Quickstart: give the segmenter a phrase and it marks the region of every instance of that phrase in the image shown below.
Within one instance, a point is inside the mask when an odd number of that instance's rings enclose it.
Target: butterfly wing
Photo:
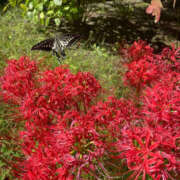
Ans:
[[[77,35],[72,34],[69,34],[65,35],[65,36],[61,38],[61,42],[62,46],[66,48],[70,47],[74,44],[80,39],[80,35],[75,34]]]
[[[63,57],[65,57],[65,53],[64,50],[68,47],[69,47],[75,43],[76,41],[80,39],[80,35],[77,35],[67,34],[61,37],[57,36],[56,35],[53,45],[52,50]]]
[[[32,50],[40,50],[47,51],[51,51],[53,46],[54,40],[53,38],[49,38],[51,39],[47,39],[40,42],[34,45],[31,49]]]

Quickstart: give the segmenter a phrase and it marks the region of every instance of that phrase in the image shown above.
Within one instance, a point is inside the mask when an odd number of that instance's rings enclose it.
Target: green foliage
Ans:
[[[25,0],[8,0],[7,4],[6,4],[3,9],[4,13],[9,7],[16,7],[17,6]]]
[[[0,19],[1,26],[0,31],[1,36],[0,37],[0,65],[1,67],[5,65],[6,63],[5,61],[8,59],[17,58],[21,55],[30,55],[31,53],[31,47],[35,44],[35,40],[40,41],[47,37],[41,33],[40,30],[39,26],[35,26],[27,21],[26,18],[23,18],[20,13],[20,9],[12,8],[14,9],[9,9]]]
[[[46,0],[26,0],[25,3],[21,3],[21,5],[20,5],[24,12],[24,15],[27,14],[28,18],[33,20],[33,22],[38,23],[40,22],[43,25],[47,27],[52,20],[58,27],[60,25],[63,18],[67,19],[69,22],[73,22],[81,19],[83,14],[83,10],[77,0],[50,0],[52,1]]]
[[[12,179],[14,179],[11,174],[12,172],[12,163],[14,160],[16,158],[21,156],[19,148],[17,142],[12,139],[15,139],[16,138],[18,134],[18,130],[21,125],[20,122],[18,125],[14,123],[14,122],[12,119],[12,110],[10,106],[6,104],[1,102],[0,105],[0,180],[3,180],[7,178]]]

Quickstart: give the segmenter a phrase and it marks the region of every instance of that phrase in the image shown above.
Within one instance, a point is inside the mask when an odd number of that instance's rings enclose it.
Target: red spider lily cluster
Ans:
[[[132,86],[136,87],[138,91],[139,89],[137,88],[143,89],[147,86],[152,86],[153,83],[161,80],[164,76],[168,76],[165,74],[171,74],[175,72],[180,73],[180,48],[176,50],[173,46],[172,49],[168,48],[164,48],[162,52],[159,54],[155,54],[153,53],[153,49],[143,41],[139,40],[141,41],[136,42],[128,49],[127,49],[125,53],[128,54],[128,58],[130,59],[130,63],[127,63],[128,70],[126,74],[125,75],[125,83]]]
[[[118,99],[112,96],[105,101],[99,101],[98,96],[102,93],[101,87],[97,80],[89,73],[82,73],[72,74],[68,68],[62,66],[44,72],[40,72],[35,61],[31,61],[26,57],[21,57],[18,61],[14,60],[10,60],[3,76],[1,76],[1,95],[6,102],[14,104],[25,121],[24,130],[20,132],[20,138],[23,157],[16,162],[14,172],[17,177],[24,180],[61,180],[86,179],[90,178],[99,179],[119,179],[127,177],[130,179],[145,179],[149,177],[155,180],[179,179],[180,169],[180,72],[179,63],[180,49],[164,49],[159,55],[153,54],[153,49],[148,46],[142,41],[134,43],[132,47],[127,50],[130,61],[127,65],[128,69],[125,75],[125,84],[136,88],[140,93],[138,106],[133,100],[122,99]]]

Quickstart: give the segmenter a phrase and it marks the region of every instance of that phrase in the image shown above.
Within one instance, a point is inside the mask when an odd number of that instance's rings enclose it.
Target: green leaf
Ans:
[[[21,3],[20,6],[24,11],[27,11],[27,7],[25,6],[26,5]]]
[[[54,4],[58,6],[61,6],[62,4],[62,0],[54,0]]]
[[[57,18],[54,20],[56,25],[59,26],[61,21],[59,20],[61,19]]]
[[[32,10],[33,8],[33,3],[31,1],[29,4],[29,9]]]
[[[29,0],[26,0],[25,3],[26,7],[29,3]]]
[[[60,11],[57,11],[56,15],[57,13],[57,16],[62,17],[63,15],[62,11],[58,10]]]
[[[44,19],[45,17],[44,12],[41,12],[40,15],[40,19]]]
[[[43,10],[43,3],[41,3],[37,5],[37,9],[41,11]]]
[[[47,15],[51,15],[55,12],[53,10],[49,10],[47,13]]]
[[[9,3],[3,8],[3,12],[5,12],[10,5],[9,4]]]
[[[71,12],[74,14],[78,13],[78,8],[75,8],[75,7],[71,9]]]
[[[32,13],[33,13],[33,16],[36,16],[38,12],[37,9],[34,9]]]
[[[45,26],[48,26],[49,24],[50,18],[48,16],[45,21]]]
[[[45,25],[45,19],[40,19],[40,23],[43,25]]]
[[[66,11],[68,11],[70,7],[69,6],[65,6],[64,9]]]
[[[36,24],[39,20],[38,15],[34,15],[33,18],[33,20]]]
[[[9,4],[13,7],[15,7],[17,2],[15,1],[17,0],[9,0]]]
[[[30,19],[33,15],[34,14],[30,11],[29,12],[28,10],[27,15]]]

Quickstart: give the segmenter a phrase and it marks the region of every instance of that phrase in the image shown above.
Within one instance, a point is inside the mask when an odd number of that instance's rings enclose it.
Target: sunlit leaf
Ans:
[[[33,8],[33,3],[31,1],[29,4],[29,9],[32,10]]]
[[[70,9],[69,8],[71,7],[68,6],[64,7],[65,12],[66,11]]]
[[[48,16],[45,21],[45,26],[48,26],[49,24],[50,18]]]
[[[40,19],[44,19],[45,16],[43,12],[41,12],[40,15]]]
[[[61,6],[62,4],[62,0],[54,0],[54,4],[58,6]]]
[[[54,20],[56,25],[59,26],[61,21],[59,20],[61,19],[57,18]]]
[[[20,7],[25,11],[27,11],[27,7],[23,4],[21,2]]]
[[[77,8],[73,8],[72,7],[71,12],[74,14],[78,13],[78,9]]]
[[[39,9],[41,12],[43,9],[43,3],[39,3],[41,4],[38,4],[37,9]]]
[[[47,15],[52,15],[54,13],[53,10],[51,10],[47,12]]]

